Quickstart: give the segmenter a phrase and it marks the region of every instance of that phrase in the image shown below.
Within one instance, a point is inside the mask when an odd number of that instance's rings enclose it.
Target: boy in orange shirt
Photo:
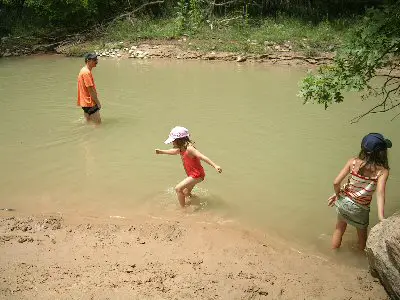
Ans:
[[[91,70],[96,67],[98,62],[97,55],[92,53],[85,54],[85,61],[86,65],[80,70],[78,77],[78,92],[77,105],[83,108],[85,120],[89,122],[93,122],[96,124],[101,124],[101,118],[100,114],[101,104],[98,98],[96,87]]]

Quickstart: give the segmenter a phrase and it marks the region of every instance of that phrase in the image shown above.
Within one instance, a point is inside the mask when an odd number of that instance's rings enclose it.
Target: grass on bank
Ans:
[[[259,54],[274,50],[277,45],[284,45],[294,51],[300,51],[306,53],[332,51],[341,45],[344,37],[355,23],[348,20],[324,21],[316,25],[296,19],[280,17],[282,18],[270,18],[259,20],[250,20],[244,23],[242,19],[236,19],[229,21],[222,19],[215,19],[211,22],[198,26],[195,30],[182,34],[187,37],[186,45],[188,49],[207,51],[222,51]],[[154,20],[150,19],[138,19],[133,21],[121,21],[107,28],[101,40],[105,42],[129,41],[134,42],[151,39],[174,39],[182,37],[178,29],[178,25],[175,19]]]
[[[276,18],[250,19],[245,21],[241,18],[233,18],[215,19],[203,23],[194,28],[181,30],[176,18],[160,19],[145,18],[120,21],[109,25],[105,28],[98,28],[103,33],[95,37],[90,41],[70,47],[65,51],[68,56],[80,56],[89,51],[107,48],[107,44],[112,43],[118,45],[120,41],[125,44],[136,43],[145,40],[169,40],[187,38],[180,45],[189,50],[212,51],[218,52],[222,51],[240,53],[251,53],[260,54],[273,52],[281,47],[302,53],[310,57],[316,56],[321,52],[334,51],[340,45],[347,34],[357,23],[353,20],[347,20],[325,21],[315,24],[297,19],[282,16]],[[34,37],[33,29],[29,28],[29,36]],[[17,34],[23,36],[23,31]],[[34,38],[33,43],[38,41]]]

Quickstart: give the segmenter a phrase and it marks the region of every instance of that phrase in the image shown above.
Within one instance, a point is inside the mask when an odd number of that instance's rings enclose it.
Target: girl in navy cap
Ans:
[[[334,189],[335,193],[328,199],[328,206],[334,206],[335,204],[338,217],[335,230],[332,239],[332,248],[336,249],[340,247],[343,235],[348,224],[355,226],[358,234],[359,247],[362,251],[365,247],[367,238],[367,230],[369,223],[369,217],[370,205],[373,193],[377,191],[377,197],[378,217],[381,222],[384,218],[385,190],[386,184],[389,174],[389,167],[387,153],[387,149],[392,147],[392,142],[379,133],[370,133],[363,138],[361,144],[361,150],[357,158],[351,158],[342,169],[334,181]],[[342,181],[348,176],[347,182],[341,187]]]

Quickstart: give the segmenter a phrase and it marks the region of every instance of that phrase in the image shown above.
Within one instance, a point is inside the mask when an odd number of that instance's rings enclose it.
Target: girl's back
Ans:
[[[354,161],[354,167],[352,171],[350,172],[354,172],[364,177],[368,177],[371,178],[376,177],[386,169],[382,166],[373,165],[367,164],[367,161],[359,158],[355,158]]]
[[[368,207],[372,201],[372,197],[377,188],[378,183],[378,179],[383,173],[385,169],[381,166],[377,166],[373,164],[368,164],[367,161],[358,158],[354,158],[350,166],[350,175],[347,182],[344,186],[342,190],[344,194],[357,203],[364,206]]]

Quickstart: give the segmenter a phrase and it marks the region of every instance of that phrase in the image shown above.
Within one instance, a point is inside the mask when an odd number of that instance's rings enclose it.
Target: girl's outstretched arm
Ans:
[[[377,186],[377,204],[378,216],[380,221],[384,220],[384,213],[385,197],[385,193],[386,183],[389,175],[389,171],[388,170],[384,170],[380,176],[379,175]]]
[[[335,194],[331,196],[328,200],[328,204],[329,206],[333,206],[334,203],[339,197],[341,187],[341,183],[343,180],[350,172],[352,164],[353,164],[354,158],[353,158],[348,161],[339,173],[335,179],[333,185]]]
[[[156,154],[162,154],[175,155],[179,154],[180,150],[177,148],[171,148],[173,149],[163,150],[159,149],[155,149]]]
[[[222,172],[222,168],[214,163],[213,161],[204,155],[202,153],[192,146],[189,146],[187,149],[189,154],[193,156],[197,157],[201,160],[205,162],[216,169],[220,174]]]

